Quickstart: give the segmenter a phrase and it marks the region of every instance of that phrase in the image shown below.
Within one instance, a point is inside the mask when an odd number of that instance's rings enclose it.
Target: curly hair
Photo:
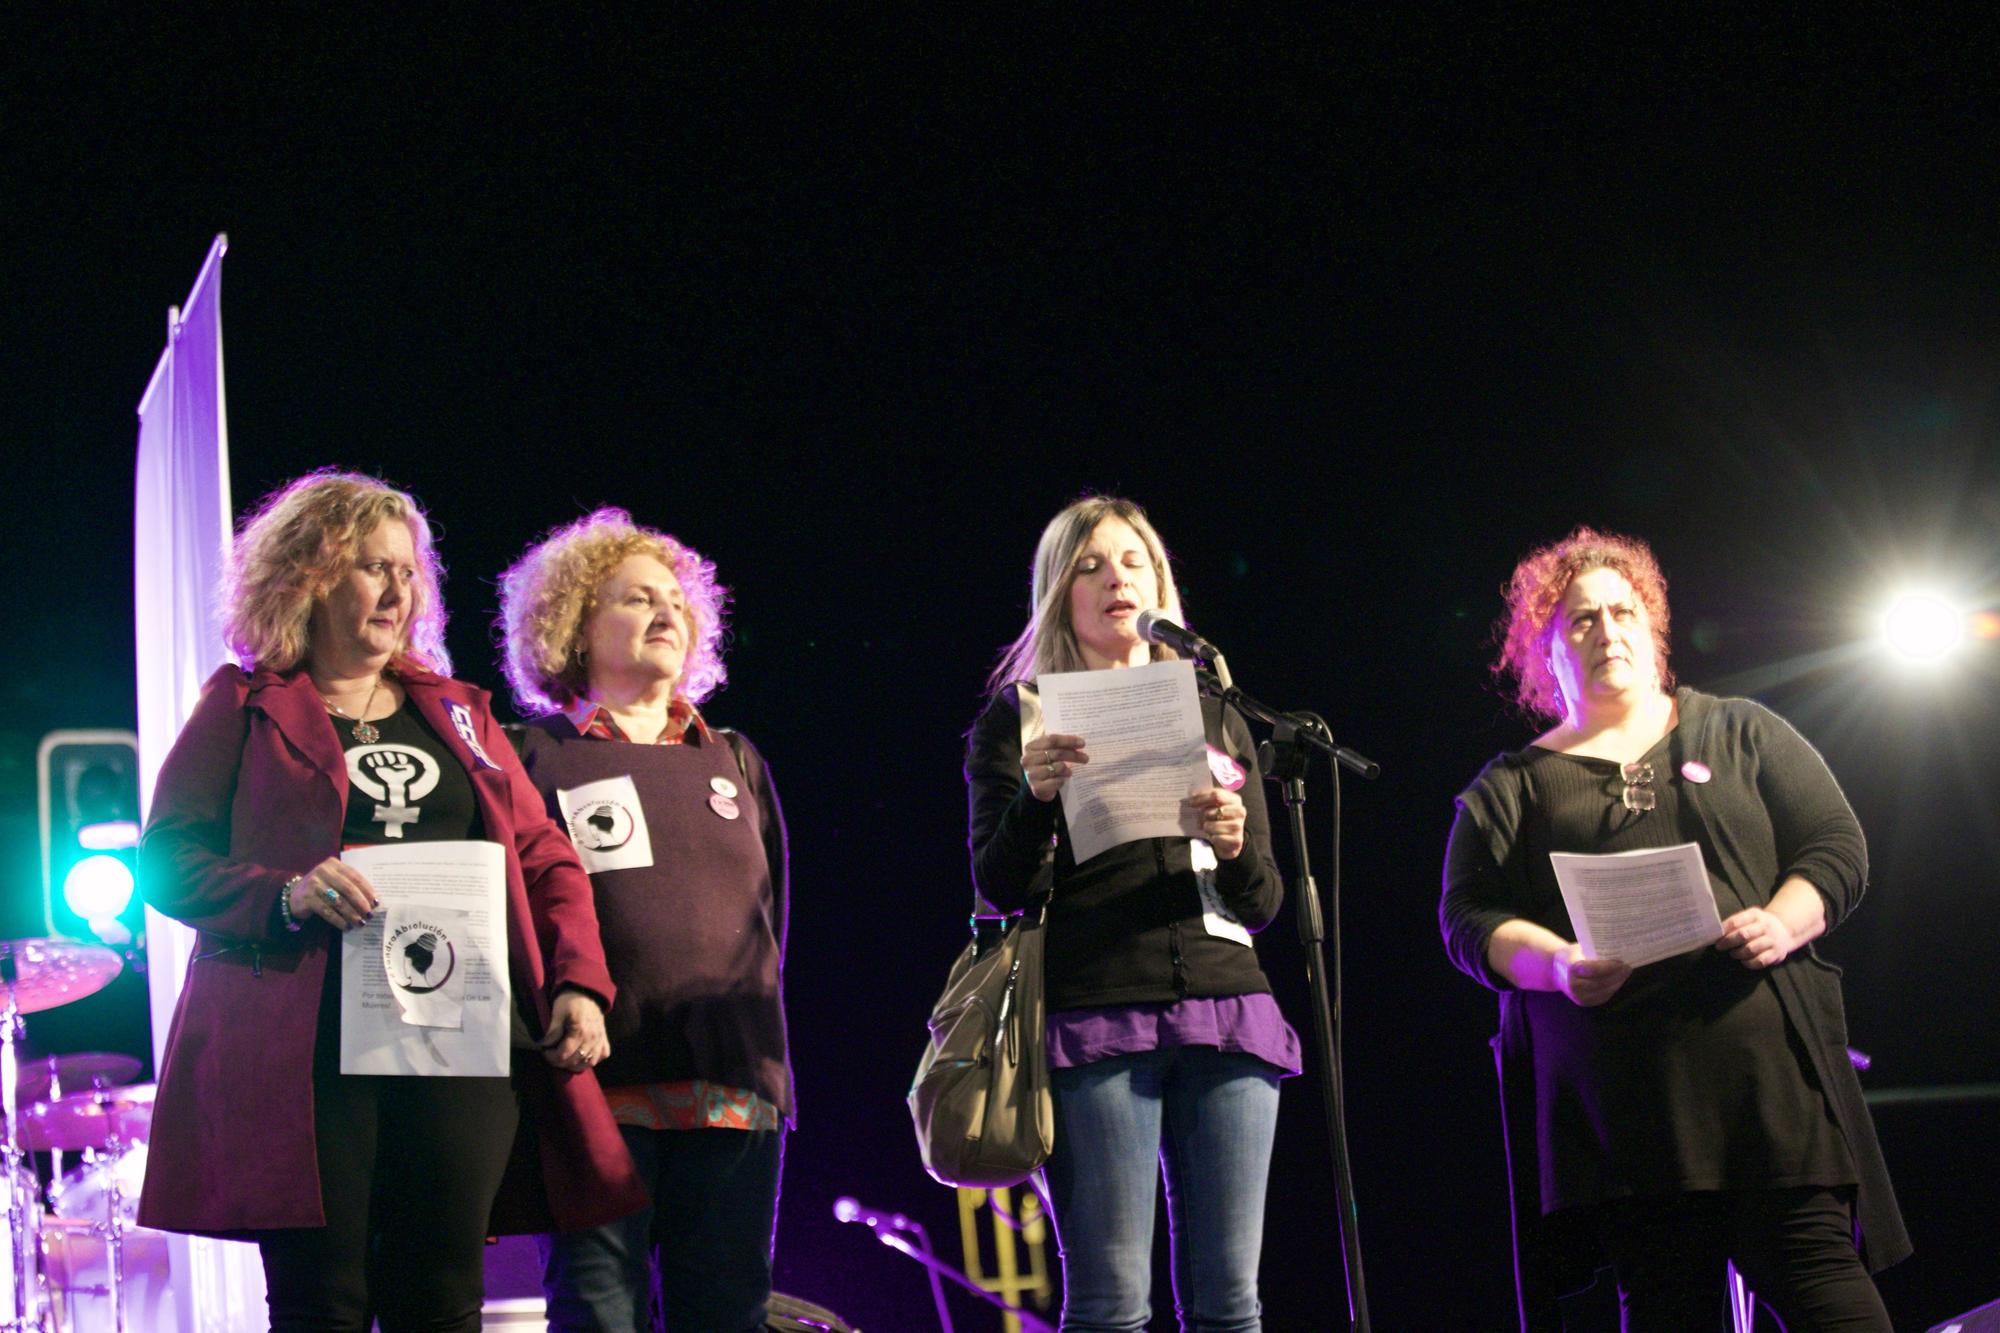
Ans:
[[[417,561],[411,608],[402,642],[388,661],[391,671],[410,667],[448,675],[452,667],[444,641],[445,613],[441,597],[443,574],[427,517],[412,496],[366,474],[324,468],[300,477],[270,493],[241,525],[226,561],[219,597],[219,617],[225,642],[245,670],[291,671],[307,661],[312,610],[353,567],[360,544],[384,521],[401,520],[409,527]]]
[[[1494,629],[1502,650],[1492,669],[1505,690],[1511,676],[1513,701],[1529,717],[1559,720],[1566,716],[1565,703],[1547,660],[1547,647],[1555,612],[1573,579],[1598,568],[1613,569],[1633,587],[1648,615],[1662,690],[1672,690],[1674,682],[1668,659],[1669,612],[1666,580],[1649,546],[1641,539],[1580,526],[1559,541],[1532,551],[1518,563],[1503,591],[1506,610]]]
[[[696,704],[713,694],[727,679],[721,652],[728,593],[717,581],[715,565],[668,533],[636,525],[625,510],[607,506],[552,531],[525,552],[500,578],[501,611],[496,625],[503,653],[501,664],[519,707],[532,714],[548,714],[570,707],[588,694],[588,669],[581,652],[585,629],[603,584],[620,563],[632,555],[651,555],[674,572],[686,600],[690,644],[676,693]]]
[[[1007,685],[1044,673],[1085,670],[1085,660],[1070,619],[1069,596],[1078,555],[1102,521],[1115,517],[1127,523],[1139,536],[1149,554],[1160,592],[1159,613],[1167,619],[1184,624],[1180,597],[1163,542],[1138,503],[1114,496],[1088,495],[1067,506],[1047,524],[1038,542],[1031,571],[1030,618],[1019,636],[1003,652],[988,679],[988,690],[996,693]],[[1169,660],[1178,656],[1171,649],[1155,644],[1151,651],[1152,660]]]

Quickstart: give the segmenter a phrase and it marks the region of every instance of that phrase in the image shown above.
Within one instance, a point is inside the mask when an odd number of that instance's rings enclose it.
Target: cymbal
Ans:
[[[43,937],[0,941],[0,1005],[4,1005],[9,989],[19,1013],[40,1012],[90,995],[112,982],[124,965],[117,952],[105,947]]]
[[[80,1052],[37,1059],[23,1059],[19,1065],[17,1104],[24,1105],[47,1100],[57,1086],[63,1095],[128,1084],[139,1075],[143,1066],[138,1059],[122,1053],[98,1052]]]
[[[86,1091],[29,1107],[20,1118],[20,1147],[29,1151],[100,1149],[145,1141],[149,1131],[156,1085]]]

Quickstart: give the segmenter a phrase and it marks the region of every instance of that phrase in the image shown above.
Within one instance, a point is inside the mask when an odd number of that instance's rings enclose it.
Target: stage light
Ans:
[[[118,916],[131,902],[135,885],[132,869],[123,860],[108,854],[97,854],[83,858],[70,867],[63,880],[63,901],[76,916],[92,923]]]
[[[141,831],[137,822],[132,820],[111,820],[81,826],[76,831],[76,840],[80,847],[95,851],[109,851],[137,847]]]
[[[1930,592],[1908,592],[1895,597],[1882,618],[1881,630],[1884,643],[1892,655],[1905,662],[1915,664],[1932,664],[1949,657],[1965,640],[1967,628],[1965,615],[1943,597]]]
[[[133,888],[135,852],[139,839],[137,739],[129,731],[63,730],[45,734],[37,750],[38,807],[43,877],[43,924],[38,933],[80,939],[88,933],[106,941],[131,938],[141,916]]]

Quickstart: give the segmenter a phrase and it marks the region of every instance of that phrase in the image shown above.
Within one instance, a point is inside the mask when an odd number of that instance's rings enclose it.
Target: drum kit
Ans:
[[[153,1103],[153,1085],[131,1085],[142,1069],[140,1061],[122,1054],[82,1053],[27,1060],[20,1051],[25,1015],[80,1000],[109,984],[122,969],[122,958],[110,948],[56,939],[0,940],[0,1109],[6,1131],[0,1141],[0,1199],[4,1199],[6,1274],[0,1277],[0,1333],[78,1333],[99,1328],[124,1333],[134,1293],[127,1269],[135,1255],[143,1260],[145,1286],[165,1274],[162,1238],[135,1225]],[[33,1153],[49,1154],[49,1210],[45,1211]],[[77,1164],[64,1174],[64,1154],[77,1154]]]

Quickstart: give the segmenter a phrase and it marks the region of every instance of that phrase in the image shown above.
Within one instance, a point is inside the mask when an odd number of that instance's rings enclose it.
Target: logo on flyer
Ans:
[[[446,985],[456,969],[456,947],[446,927],[422,919],[405,922],[384,938],[384,968],[392,985],[412,995],[422,995],[438,991]]]

